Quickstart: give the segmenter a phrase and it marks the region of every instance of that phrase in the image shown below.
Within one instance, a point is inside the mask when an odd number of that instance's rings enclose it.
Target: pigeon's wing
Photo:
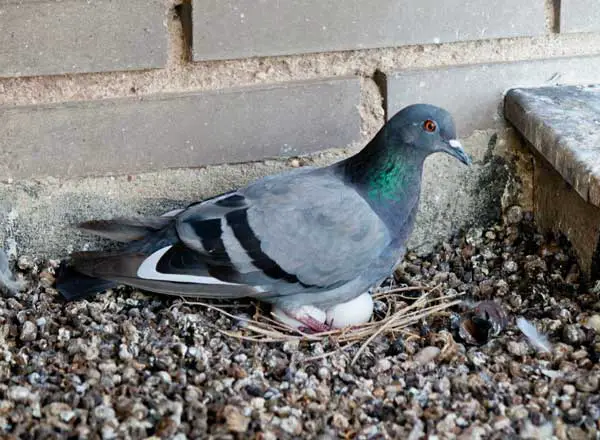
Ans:
[[[56,286],[65,297],[77,298],[110,286],[107,280],[161,293],[203,297],[235,297],[250,296],[264,299],[300,293],[317,293],[339,287],[356,279],[387,250],[391,240],[389,230],[368,204],[356,191],[328,172],[304,170],[266,178],[245,188],[188,206],[185,210],[171,216],[163,227],[160,219],[131,220],[119,219],[114,222],[89,224],[86,229],[113,239],[130,240],[124,249],[113,251],[84,252],[72,255],[71,265],[75,270],[65,270]]]
[[[181,261],[185,253],[193,250],[211,275],[220,281],[261,286],[267,291],[281,293],[297,291],[298,285],[317,291],[345,283],[355,278],[384,251],[390,242],[390,233],[385,225],[368,204],[357,192],[332,174],[324,172],[304,172],[266,178],[244,189],[210,201],[192,206],[178,216],[176,222],[177,233],[184,245],[178,254],[172,255],[174,262]],[[170,265],[163,261],[162,269],[167,272]]]

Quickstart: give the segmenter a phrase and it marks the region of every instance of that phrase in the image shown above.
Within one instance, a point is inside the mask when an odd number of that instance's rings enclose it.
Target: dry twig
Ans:
[[[408,327],[431,315],[439,314],[445,310],[460,303],[459,294],[450,296],[442,296],[439,286],[430,289],[426,287],[407,287],[376,291],[373,295],[375,300],[383,301],[387,306],[387,311],[384,317],[379,319],[372,318],[369,322],[349,328],[336,329],[316,334],[307,334],[295,328],[290,327],[264,314],[258,305],[253,318],[247,318],[236,316],[220,307],[207,303],[181,298],[186,303],[192,305],[198,305],[218,312],[225,316],[246,323],[242,329],[234,331],[215,328],[221,333],[227,336],[247,341],[267,343],[274,342],[284,342],[298,340],[316,341],[335,340],[339,346],[336,350],[308,359],[315,360],[329,356],[340,351],[344,351],[360,342],[362,344],[352,359],[352,364],[357,360],[371,342],[378,336],[385,334],[405,333]],[[402,294],[411,291],[427,291],[417,299]],[[404,300],[415,301],[408,306]]]

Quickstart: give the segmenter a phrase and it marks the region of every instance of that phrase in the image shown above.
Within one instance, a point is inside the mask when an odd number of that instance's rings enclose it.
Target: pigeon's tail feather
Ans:
[[[173,217],[169,216],[157,216],[153,217],[129,218],[118,218],[107,220],[93,220],[84,222],[79,224],[78,228],[92,234],[120,242],[129,242],[142,239],[148,236],[148,234],[156,232],[162,229],[168,225],[173,221]]]
[[[68,266],[60,271],[56,283],[57,289],[68,301],[88,297],[121,284],[160,294],[200,298],[227,299],[243,298],[249,296],[256,296],[262,292],[251,286],[232,283],[225,283],[208,275],[178,277],[177,274],[162,274],[158,272],[154,272],[155,279],[141,278],[138,274],[140,266],[151,258],[146,254],[126,251],[90,251],[73,253]]]
[[[115,287],[118,285],[116,282],[88,276],[79,272],[72,267],[64,264],[57,269],[56,288],[63,297],[67,300],[77,300],[87,298],[104,291]]]

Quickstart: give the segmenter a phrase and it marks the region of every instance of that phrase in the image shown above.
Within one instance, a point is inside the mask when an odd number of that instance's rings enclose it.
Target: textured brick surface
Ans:
[[[505,116],[534,147],[562,176],[565,181],[569,183],[586,202],[600,206],[600,92],[599,86],[589,87],[562,86],[562,87],[516,88],[509,91],[505,100]]]
[[[239,58],[253,56],[274,55],[406,45],[411,44],[444,42],[542,34],[545,30],[544,0],[491,2],[487,0],[449,0],[442,3],[437,0],[349,0],[342,2],[335,0],[311,0],[291,1],[269,0],[195,0],[193,4],[193,52],[195,60]]]
[[[143,100],[125,99],[31,107],[0,108],[0,175],[18,178],[49,175],[67,177],[106,173],[131,173],[175,167],[191,167],[209,164],[255,160],[271,156],[290,155],[335,147],[344,147],[360,138],[360,118],[358,110],[360,86],[358,78],[294,83],[274,87],[147,97]]]
[[[560,15],[560,32],[596,32],[600,31],[600,1],[596,0],[561,0]]]
[[[167,58],[166,6],[163,0],[67,0],[63,1],[47,0],[1,0],[0,5],[0,76],[26,76],[51,74],[155,68],[164,66]]]
[[[468,136],[473,130],[493,128],[506,122],[502,113],[503,95],[508,89],[518,86],[538,86],[558,84],[586,84],[600,81],[600,56],[588,57],[564,58],[520,62],[485,64],[399,72],[389,76],[387,84],[387,104],[389,117],[406,105],[416,102],[426,102],[447,108],[455,118],[460,136]]]

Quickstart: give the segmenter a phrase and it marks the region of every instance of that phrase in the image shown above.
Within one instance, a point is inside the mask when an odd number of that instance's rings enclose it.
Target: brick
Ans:
[[[454,115],[460,137],[467,136],[475,130],[491,129],[506,126],[503,114],[503,95],[507,90],[516,86],[538,86],[560,84],[586,84],[600,81],[600,56],[549,59],[519,62],[482,64],[419,70],[412,70],[393,73],[387,77],[387,101],[388,119],[404,106],[417,102],[425,102],[444,107]]]
[[[349,0],[342,3],[336,0],[314,0],[292,1],[266,0],[195,0],[193,4],[193,57],[196,61],[343,50],[482,39],[544,34],[545,30],[544,0],[490,2],[486,0],[444,0],[443,5],[437,0]]]
[[[2,0],[0,7],[0,76],[26,76],[84,72],[92,72],[157,68],[165,66],[167,58],[166,6],[163,0],[67,0],[63,1],[47,0]]]
[[[119,174],[134,173],[178,167],[195,167],[209,164],[250,161],[269,157],[294,155],[335,147],[344,147],[360,139],[360,118],[358,107],[360,96],[359,78],[337,78],[323,81],[312,81],[273,86],[221,91],[158,95],[142,99],[130,98],[40,106],[0,107],[0,176],[19,178],[50,176],[70,177],[111,173]]]
[[[560,33],[581,32],[596,32],[600,31],[600,2],[597,0],[561,0],[560,13]]]

